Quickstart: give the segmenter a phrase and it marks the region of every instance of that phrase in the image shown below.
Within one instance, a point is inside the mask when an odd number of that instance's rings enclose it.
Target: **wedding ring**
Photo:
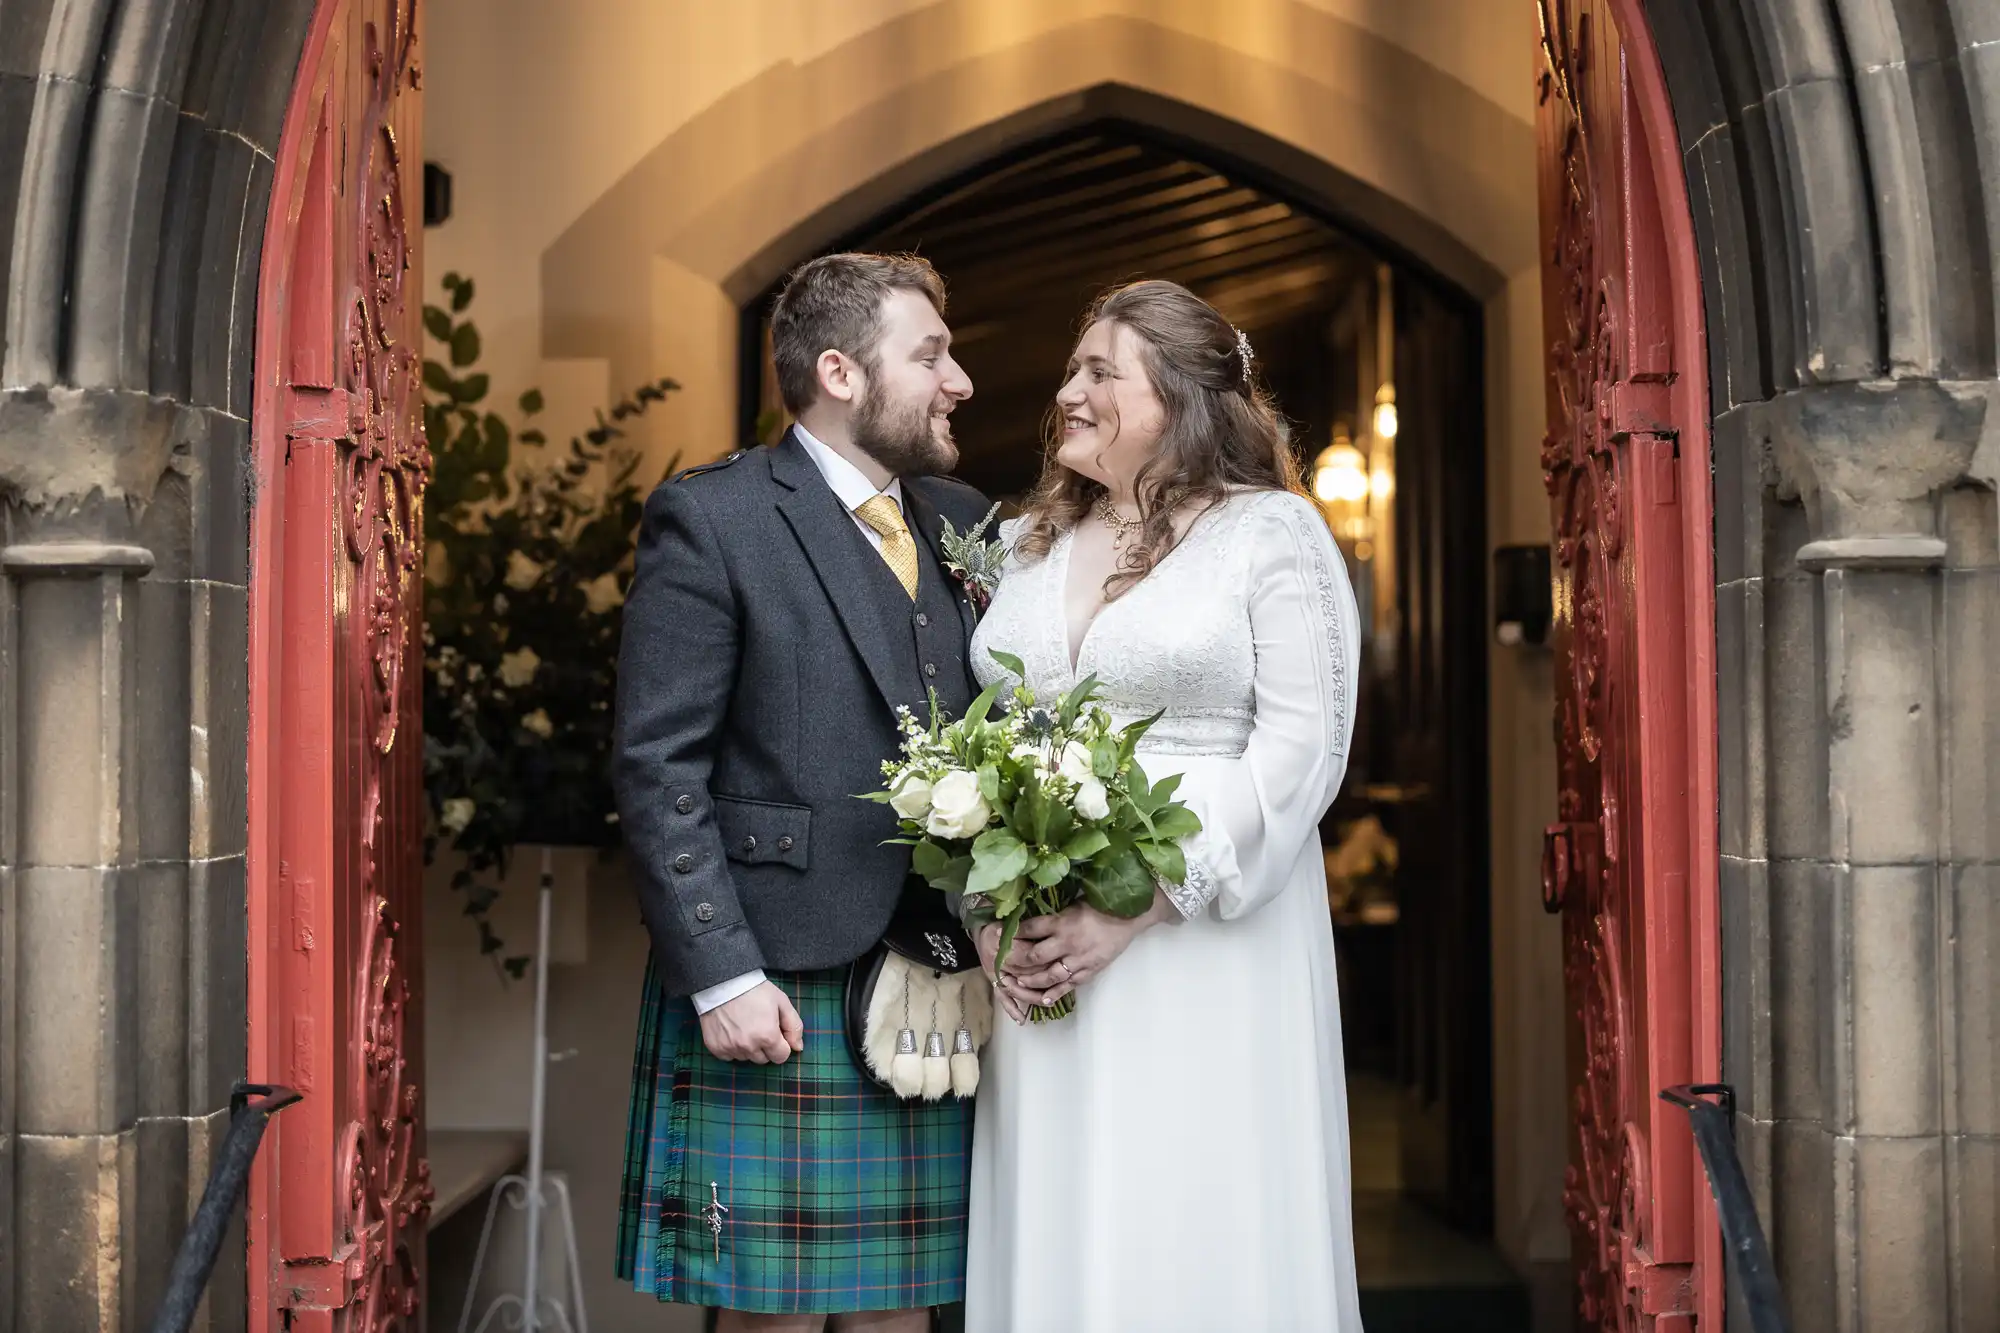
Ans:
[[[1056,961],[1055,966],[1062,969],[1065,981],[1068,982],[1073,982],[1073,973],[1066,961],[1060,959]]]

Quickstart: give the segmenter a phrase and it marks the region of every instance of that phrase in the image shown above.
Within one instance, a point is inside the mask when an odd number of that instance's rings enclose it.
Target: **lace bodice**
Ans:
[[[1087,674],[1099,677],[1102,703],[1120,725],[1160,712],[1164,714],[1144,740],[1142,753],[1239,756],[1250,739],[1256,715],[1257,641],[1251,614],[1253,586],[1276,541],[1307,553],[1306,585],[1318,592],[1336,657],[1345,656],[1340,619],[1334,612],[1334,549],[1310,503],[1279,492],[1240,493],[1198,518],[1178,545],[1141,581],[1096,614],[1070,664],[1064,596],[1072,537],[1062,535],[1044,558],[1027,563],[1009,554],[998,591],[973,638],[974,667],[983,686],[1012,676],[989,657],[994,648],[1021,657],[1038,697],[1059,697]],[[1338,734],[1342,751],[1347,733],[1346,676],[1343,671]],[[1022,519],[1002,525],[1001,538],[1011,544],[1019,534]],[[1295,544],[1301,523],[1318,527],[1315,539]]]

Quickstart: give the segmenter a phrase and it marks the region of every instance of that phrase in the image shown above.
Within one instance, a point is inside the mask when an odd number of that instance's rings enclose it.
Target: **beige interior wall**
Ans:
[[[1143,91],[1249,130],[1314,164],[1321,201],[1416,252],[1487,302],[1491,538],[1495,544],[1547,539],[1540,479],[1540,327],[1532,132],[1535,15],[1530,0],[858,0],[830,6],[791,0],[656,4],[625,0],[430,0],[426,156],[454,173],[456,217],[427,235],[427,269],[473,274],[490,369],[504,399],[534,379],[551,387],[551,420],[559,429],[584,419],[598,394],[665,373],[688,386],[646,432],[654,460],[711,458],[735,446],[735,308],[798,256],[920,185],[1071,117],[1105,83]],[[1556,927],[1540,917],[1536,857],[1553,790],[1548,659],[1532,652],[1496,649],[1493,658],[1493,810],[1498,1240],[1518,1263],[1563,1255],[1559,1194],[1563,1160],[1562,1015]],[[452,1078],[448,1034],[432,1033],[433,1077]],[[604,1041],[627,1040],[622,1014],[604,1016]],[[456,948],[450,928],[429,932],[434,948]]]

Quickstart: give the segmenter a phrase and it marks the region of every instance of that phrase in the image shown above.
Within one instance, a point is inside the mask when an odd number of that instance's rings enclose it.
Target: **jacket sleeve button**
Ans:
[[[673,863],[673,867],[676,872],[682,874],[689,874],[694,867],[694,858],[689,854],[683,853],[677,857]]]
[[[928,626],[929,622],[927,614],[919,612],[915,618],[918,628],[924,628]]]
[[[745,855],[749,855],[754,854],[757,848],[757,839],[753,836],[747,836],[743,841],[742,848]]]
[[[782,853],[791,851],[794,845],[794,839],[788,835],[780,838],[777,844],[777,849]]]
[[[704,923],[712,922],[716,914],[716,910],[712,904],[702,903],[695,908],[695,916],[698,921]]]
[[[682,794],[676,802],[676,810],[683,815],[692,814],[695,804],[692,795]]]

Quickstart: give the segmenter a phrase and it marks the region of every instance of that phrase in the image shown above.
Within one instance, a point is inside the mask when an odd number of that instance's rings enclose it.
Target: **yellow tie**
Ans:
[[[915,543],[905,523],[903,515],[895,499],[885,494],[878,494],[858,507],[854,513],[881,537],[880,555],[914,601],[918,586],[918,564]]]

